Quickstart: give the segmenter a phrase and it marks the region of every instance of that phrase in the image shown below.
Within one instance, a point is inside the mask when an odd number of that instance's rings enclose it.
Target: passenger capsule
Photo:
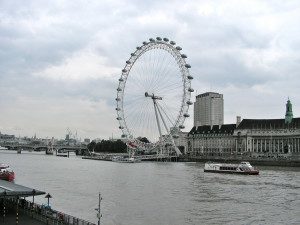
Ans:
[[[172,45],[176,45],[176,42],[172,41],[169,43]]]
[[[187,58],[188,57],[184,54],[181,54],[182,59],[183,58]]]
[[[117,98],[114,100],[119,101],[120,101],[120,98]]]
[[[189,75],[186,77],[190,80],[194,79],[193,78],[193,76]]]
[[[117,90],[118,91],[122,91],[122,89],[118,87]]]
[[[124,134],[121,135],[122,138],[126,138],[128,136]]]
[[[123,82],[124,80],[125,79],[121,78],[120,77],[119,82]]]
[[[194,104],[190,101],[185,102],[189,105],[190,105]]]
[[[193,88],[189,88],[188,91],[190,92],[194,92],[194,89]]]
[[[169,42],[169,39],[168,38],[164,38],[162,39],[166,42]]]
[[[149,43],[145,41],[144,40],[143,45],[147,45]]]
[[[123,69],[122,72],[125,73],[128,71],[125,69]]]
[[[126,64],[131,64],[131,62],[130,61],[126,61]]]
[[[162,41],[162,38],[161,37],[157,37],[156,40],[158,41]]]
[[[179,138],[179,135],[173,135],[172,137],[176,139]]]
[[[178,46],[175,48],[179,51],[183,49],[179,46]]]
[[[148,39],[151,41],[149,42],[154,42],[156,41],[152,38]]]
[[[187,113],[186,112],[183,116],[187,118],[191,116]]]
[[[118,106],[116,109],[116,111],[120,111],[121,110]]]
[[[119,129],[124,129],[124,127],[123,126],[119,126]]]
[[[184,125],[180,125],[179,127],[180,129],[184,129],[186,127]]]
[[[186,68],[190,68],[192,67],[188,64],[186,64],[185,66]]]
[[[139,50],[142,48],[139,46],[137,46],[136,49]]]
[[[122,120],[122,118],[120,117],[115,118],[118,120]]]
[[[131,56],[135,56],[135,53],[131,53]]]

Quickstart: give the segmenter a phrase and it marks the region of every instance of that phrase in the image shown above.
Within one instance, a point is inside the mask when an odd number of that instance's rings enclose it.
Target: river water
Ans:
[[[260,176],[247,176],[207,173],[203,172],[203,163],[148,162],[129,164],[101,161],[88,160],[73,156],[67,158],[45,155],[44,153],[26,152],[19,153],[7,151],[0,151],[0,162],[9,164],[14,170],[16,174],[15,183],[27,186],[50,193],[53,197],[50,201],[52,208],[92,222],[97,222],[95,209],[98,204],[98,191],[103,197],[101,204],[102,215],[101,224],[108,225],[157,225],[214,224],[300,224],[300,168],[276,167],[260,167]],[[34,198],[36,202],[45,204],[47,200],[43,196]]]

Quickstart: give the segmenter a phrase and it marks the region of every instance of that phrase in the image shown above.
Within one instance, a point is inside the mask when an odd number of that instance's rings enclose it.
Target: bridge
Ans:
[[[44,144],[37,144],[39,145],[33,144],[29,144],[11,143],[2,143],[1,146],[6,148],[9,150],[26,150],[41,151],[45,151],[47,148],[48,150],[48,145]],[[74,146],[66,145],[55,145],[55,144],[52,146],[54,151],[64,150],[67,151],[76,152],[76,154],[81,153],[81,152],[86,150],[88,146],[84,145],[78,145]]]

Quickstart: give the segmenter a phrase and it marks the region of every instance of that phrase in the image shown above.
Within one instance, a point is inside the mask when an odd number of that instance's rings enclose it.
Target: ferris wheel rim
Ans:
[[[165,38],[164,39],[157,37],[159,38],[153,39],[151,37],[149,42],[143,42],[143,46],[138,46],[135,51],[131,53],[130,57],[127,61],[122,71],[117,90],[117,96],[116,100],[117,104],[117,119],[119,123],[119,127],[122,131],[122,136],[129,140],[136,142],[138,145],[142,145],[150,147],[156,146],[159,141],[155,143],[145,143],[140,141],[133,137],[131,129],[127,125],[125,117],[124,108],[124,92],[126,85],[127,80],[130,75],[131,70],[140,57],[147,52],[156,49],[161,49],[168,52],[175,60],[177,65],[180,69],[180,73],[183,85],[183,95],[181,101],[180,109],[177,117],[174,123],[176,127],[180,129],[184,129],[183,123],[188,116],[189,118],[188,110],[190,105],[192,104],[190,100],[193,90],[191,87],[191,81],[193,78],[189,73],[189,69],[191,66],[184,61],[187,57],[186,55],[181,53],[182,48],[180,46],[176,46],[175,47],[176,43]]]

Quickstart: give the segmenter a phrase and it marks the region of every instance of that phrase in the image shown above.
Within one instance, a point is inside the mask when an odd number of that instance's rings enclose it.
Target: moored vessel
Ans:
[[[238,164],[221,163],[207,162],[204,167],[204,172],[223,173],[237,174],[252,175],[257,175],[259,174],[259,170],[255,168],[248,162],[242,162]]]
[[[112,158],[113,163],[114,162],[125,163],[134,163],[141,162],[141,160],[133,157],[128,157],[116,156]]]
[[[62,149],[58,150],[57,149],[56,156],[64,157],[68,157],[68,152]]]
[[[12,181],[15,179],[15,174],[13,170],[7,165],[5,164],[1,164],[0,162],[0,178],[1,180]]]

